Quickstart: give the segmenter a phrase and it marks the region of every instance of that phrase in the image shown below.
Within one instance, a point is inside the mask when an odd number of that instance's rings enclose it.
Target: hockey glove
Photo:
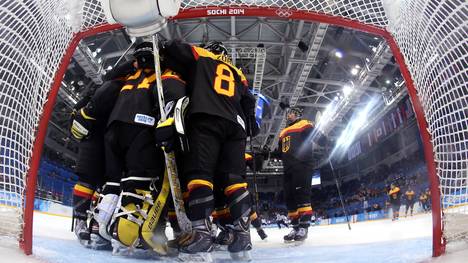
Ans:
[[[128,75],[131,75],[135,73],[137,69],[136,69],[134,65],[134,61],[127,61],[117,66],[109,71],[103,76],[103,80],[105,81],[114,80],[120,78],[124,78]]]
[[[72,136],[76,139],[81,141],[82,140],[90,136],[92,128],[96,119],[86,114],[85,110],[83,108],[76,112],[72,113],[72,116],[74,113],[72,124],[70,129],[71,131]]]
[[[156,147],[161,147],[166,152],[170,152],[172,151],[176,141],[176,132],[174,123],[174,119],[175,118],[171,117],[165,121],[161,123],[159,123],[156,129],[155,134]]]

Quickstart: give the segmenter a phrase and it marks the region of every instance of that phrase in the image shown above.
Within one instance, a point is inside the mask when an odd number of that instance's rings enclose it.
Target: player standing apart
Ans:
[[[284,236],[284,241],[288,243],[296,241],[301,242],[307,239],[312,212],[310,200],[312,174],[314,169],[312,164],[313,156],[313,143],[312,134],[314,130],[314,126],[312,122],[302,119],[302,109],[294,107],[288,111],[287,118],[288,124],[286,128],[281,131],[279,141],[279,152],[284,164],[283,190],[288,211],[288,216],[294,229],[288,235]]]

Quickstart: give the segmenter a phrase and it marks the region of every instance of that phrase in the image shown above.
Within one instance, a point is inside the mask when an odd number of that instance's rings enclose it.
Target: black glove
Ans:
[[[174,122],[174,118],[170,117],[166,121],[159,124],[158,125],[155,131],[155,137],[156,145],[157,147],[161,147],[167,153],[172,151],[176,142],[176,138],[177,136],[175,127]]]
[[[84,108],[83,108],[78,111],[74,111],[72,114],[71,128],[70,129],[72,136],[76,139],[80,141],[87,138],[91,135],[91,132],[95,123],[96,119],[86,114]]]
[[[117,66],[113,69],[109,71],[103,76],[103,80],[106,81],[113,80],[119,78],[123,78],[127,76],[127,75],[131,75],[135,73],[137,69],[133,66],[134,61],[132,60],[133,61],[129,61],[122,63],[123,64]]]

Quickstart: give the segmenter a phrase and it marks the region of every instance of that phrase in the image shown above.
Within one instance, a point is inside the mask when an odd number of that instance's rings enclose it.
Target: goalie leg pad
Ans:
[[[150,189],[150,185],[153,185],[154,179],[149,177],[137,176],[138,174],[134,172],[129,172],[127,177],[121,180],[122,191],[121,195],[121,204],[115,216],[115,220],[113,228],[113,238],[119,241],[123,245],[129,247],[136,247],[139,242],[139,234],[141,226],[146,218],[151,205],[153,204],[153,200]]]
[[[143,222],[141,215],[137,215],[138,207],[134,204],[129,204],[120,208],[123,211],[119,216],[116,221],[115,226],[115,233],[114,237],[121,243],[126,246],[131,247],[136,247],[137,245],[139,234],[140,226]],[[125,215],[121,214],[123,213],[130,213]]]
[[[96,208],[94,214],[94,218],[98,224],[99,228],[99,235],[106,239],[110,241],[112,238],[107,229],[114,213],[120,196],[113,194],[107,194],[103,195]]]
[[[161,219],[165,217],[164,211],[170,189],[168,180],[166,174],[159,192],[156,190],[155,178],[137,176],[135,172],[130,174],[127,178],[122,179],[122,184],[123,192],[121,193],[122,199],[122,205],[116,215],[116,221],[114,229],[114,238],[123,245],[133,248],[137,246],[141,245],[145,248],[151,248],[160,255],[164,255],[168,252],[165,244],[167,240],[164,235],[164,231],[161,231],[161,225],[165,223]],[[156,200],[152,197],[157,195]]]

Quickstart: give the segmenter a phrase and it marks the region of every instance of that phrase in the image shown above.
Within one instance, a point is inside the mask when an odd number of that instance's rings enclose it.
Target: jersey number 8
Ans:
[[[218,64],[218,65],[216,69],[216,76],[214,84],[214,88],[215,90],[218,94],[230,97],[234,96],[235,88],[235,81],[233,73],[231,69],[225,64]],[[226,83],[223,89],[223,82]]]

